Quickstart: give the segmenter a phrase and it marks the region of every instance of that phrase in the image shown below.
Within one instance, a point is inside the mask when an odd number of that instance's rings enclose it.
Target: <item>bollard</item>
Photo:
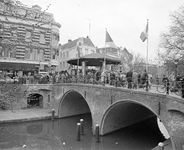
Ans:
[[[81,124],[79,123],[77,123],[77,141],[80,141],[81,139],[81,130],[80,132]]]
[[[95,132],[96,142],[100,142],[99,129],[99,125],[97,123],[95,127]]]
[[[84,135],[84,120],[82,119],[80,119],[81,129],[81,135]]]
[[[53,110],[52,108],[52,115],[51,119],[54,120],[55,112],[54,108]]]
[[[159,144],[158,142],[158,150],[164,150],[164,145],[161,141]]]

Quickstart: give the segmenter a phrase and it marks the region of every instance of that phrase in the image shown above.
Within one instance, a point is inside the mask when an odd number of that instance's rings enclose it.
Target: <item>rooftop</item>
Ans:
[[[72,41],[73,40],[68,40],[68,43],[62,45],[61,47],[62,51],[64,49],[68,49],[76,46],[77,44],[77,42],[82,38],[77,38],[79,39],[76,39]],[[90,38],[87,37],[87,38],[82,37],[83,43],[85,45],[92,46],[90,47],[95,47]]]

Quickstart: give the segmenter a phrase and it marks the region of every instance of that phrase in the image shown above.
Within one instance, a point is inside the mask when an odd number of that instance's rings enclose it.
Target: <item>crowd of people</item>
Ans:
[[[135,89],[139,88],[146,87],[146,83],[151,89],[151,85],[152,75],[145,70],[141,72],[132,71],[134,70],[132,69],[131,69],[127,72],[122,72],[116,71],[112,72],[110,71],[102,72],[98,71],[96,76],[96,80],[102,79],[101,80],[101,82],[104,82],[111,85],[117,84],[117,86],[119,86],[126,87],[130,89]],[[100,79],[99,77],[100,75]]]
[[[182,76],[178,73],[176,76],[174,70],[169,76],[164,74],[162,78],[162,82],[165,87],[168,85],[173,89],[171,90],[175,90],[181,88],[182,88],[182,84],[181,84],[184,80],[184,76]]]
[[[126,72],[114,71],[106,71],[96,70],[90,69],[92,70],[86,70],[85,75],[85,77],[83,74],[81,70],[77,72],[76,70],[69,73],[67,70],[54,73],[55,74],[31,74],[25,75],[24,73],[23,77],[13,76],[11,82],[23,84],[36,84],[57,83],[76,82],[83,82],[87,83],[104,84],[114,85],[118,86],[131,88],[136,89],[142,87],[146,85],[146,81],[148,81],[149,87],[151,87],[151,80],[152,76],[145,70],[142,72],[136,72],[131,69],[131,70],[125,73]]]
[[[80,82],[90,83],[97,84],[107,84],[119,87],[126,87],[130,89],[144,88],[145,87],[151,88],[152,82],[158,79],[153,79],[152,76],[146,69],[141,72],[137,72],[132,69],[131,68],[128,72],[114,71],[110,71],[106,70],[106,71],[99,70],[95,70],[91,69],[92,70],[86,70],[85,75],[86,76],[83,75],[82,70],[68,72],[67,70],[54,73],[55,74],[37,74],[39,73],[33,74],[25,74],[21,77],[15,76],[10,78],[6,78],[6,80],[1,80],[4,78],[0,77],[0,82],[5,82],[7,81],[11,83],[30,84],[46,84],[50,83],[55,84],[55,83]],[[178,73],[176,77],[174,72],[172,72],[169,76],[167,75],[163,75],[162,79],[157,80],[162,82],[156,84],[163,84],[165,87],[169,81],[170,87],[181,88],[181,81],[184,81],[184,77],[179,74]]]

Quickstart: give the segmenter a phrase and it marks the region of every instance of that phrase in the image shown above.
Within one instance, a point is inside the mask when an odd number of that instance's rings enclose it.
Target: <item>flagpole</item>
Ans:
[[[106,38],[105,41],[105,50],[104,63],[104,72],[106,69],[106,52],[107,54],[106,49]],[[105,28],[105,34],[107,34],[107,28]],[[105,35],[105,37],[106,37],[106,36]]]
[[[148,35],[148,30],[147,33],[147,62],[146,69],[148,72],[148,63],[149,65],[148,58],[148,38],[149,40]],[[149,19],[147,19],[147,26],[148,28],[148,23]],[[149,28],[148,29],[149,31]]]

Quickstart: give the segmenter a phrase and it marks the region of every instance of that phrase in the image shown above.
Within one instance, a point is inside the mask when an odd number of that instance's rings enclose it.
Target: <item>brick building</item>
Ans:
[[[59,46],[58,48],[59,36],[59,28],[62,26],[54,20],[53,14],[49,13],[41,8],[40,6],[36,5],[30,7],[25,5],[18,1],[8,0],[0,0],[0,60],[0,71],[5,74],[11,72],[16,74],[21,77],[29,72],[33,73],[36,71],[43,71],[48,72],[53,68],[57,68],[58,64],[58,54]]]

